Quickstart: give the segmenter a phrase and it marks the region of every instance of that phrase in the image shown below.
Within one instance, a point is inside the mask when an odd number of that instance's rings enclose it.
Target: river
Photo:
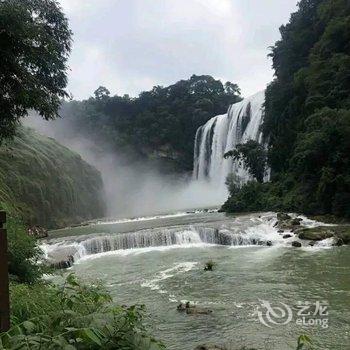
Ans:
[[[297,238],[284,239],[274,226],[276,219],[275,213],[248,214],[233,217],[211,210],[178,213],[141,218],[104,220],[92,222],[85,226],[53,231],[43,247],[48,255],[72,249],[76,262],[70,270],[85,280],[100,279],[119,304],[145,304],[150,317],[148,321],[156,337],[164,341],[168,349],[191,350],[201,343],[212,343],[225,345],[235,349],[244,346],[259,349],[275,349],[282,350],[295,349],[299,334],[308,334],[313,341],[315,349],[350,350],[350,247],[332,247],[329,239],[310,247],[305,241],[302,248],[295,248],[290,245]],[[177,311],[176,306],[182,301],[189,301],[213,312],[207,315],[190,315]],[[210,260],[215,262],[214,271],[204,271],[205,263]],[[315,226],[316,222],[303,218],[302,225]]]

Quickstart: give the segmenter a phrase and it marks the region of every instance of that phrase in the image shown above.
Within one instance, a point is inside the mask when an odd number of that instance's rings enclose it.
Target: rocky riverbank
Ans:
[[[309,245],[314,245],[316,241],[321,241],[327,239],[333,239],[333,246],[350,245],[350,225],[334,225],[330,226],[322,225],[314,227],[306,227],[302,226],[303,219],[299,217],[293,217],[288,214],[284,213],[277,213],[277,221],[274,227],[278,228],[278,232],[282,235],[284,239],[288,239],[293,237],[297,238],[301,240],[309,241]],[[300,241],[294,241],[290,244],[295,247],[301,247],[302,245]]]

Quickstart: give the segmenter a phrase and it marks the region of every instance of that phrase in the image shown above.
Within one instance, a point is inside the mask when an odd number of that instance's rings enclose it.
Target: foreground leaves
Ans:
[[[68,349],[161,349],[165,347],[148,335],[142,321],[144,317],[144,306],[138,305],[127,307],[116,306],[112,302],[110,295],[99,286],[87,286],[80,283],[72,273],[67,277],[63,287],[59,289],[55,287],[42,285],[41,288],[48,288],[47,294],[43,293],[41,299],[44,295],[51,300],[41,304],[41,309],[33,309],[31,315],[31,302],[26,305],[26,299],[22,297],[22,302],[14,305],[13,327],[7,332],[0,335],[0,349]],[[16,297],[20,297],[24,293],[23,289]],[[33,317],[24,320],[20,318],[31,316]],[[20,286],[23,288],[33,288]]]

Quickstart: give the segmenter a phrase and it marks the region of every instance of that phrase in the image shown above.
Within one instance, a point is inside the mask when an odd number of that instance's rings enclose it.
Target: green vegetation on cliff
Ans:
[[[95,96],[81,102],[75,101],[64,103],[61,110],[62,119],[55,121],[56,131],[67,137],[67,132],[71,132],[73,137],[78,134],[96,142],[101,148],[106,147],[110,151],[128,155],[128,161],[140,159],[154,161],[160,160],[165,170],[172,171],[191,171],[193,164],[193,156],[194,140],[197,129],[215,115],[225,113],[229,105],[241,100],[238,85],[228,82],[224,84],[219,80],[207,75],[198,76],[194,75],[186,80],[181,80],[172,85],[166,87],[156,86],[151,90],[142,92],[137,98],[131,98],[127,95],[121,96],[111,96],[108,90],[102,86],[95,91]]]
[[[298,11],[292,15],[289,23],[281,28],[281,39],[273,46],[271,55],[276,78],[269,86],[266,92],[265,111],[263,130],[265,138],[269,142],[268,163],[271,168],[271,182],[266,184],[249,183],[240,191],[235,190],[224,206],[225,211],[236,211],[239,207],[243,210],[269,210],[278,209],[302,212],[309,214],[331,214],[350,218],[350,30],[350,2],[346,0],[301,0]]]
[[[88,164],[77,154],[59,144],[53,139],[42,136],[27,128],[19,129],[16,137],[0,147],[0,206],[4,208],[11,207],[22,216],[24,222],[29,225],[40,225],[48,228],[59,227],[80,222],[84,220],[100,217],[104,215],[103,192],[103,186],[100,174],[96,169]]]

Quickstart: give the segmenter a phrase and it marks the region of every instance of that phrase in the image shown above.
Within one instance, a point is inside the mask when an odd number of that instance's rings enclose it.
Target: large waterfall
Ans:
[[[246,182],[250,177],[246,169],[236,161],[231,158],[224,160],[224,154],[228,151],[234,149],[236,145],[251,140],[262,142],[262,134],[260,128],[262,122],[263,106],[265,98],[265,90],[230,106],[226,114],[215,116],[197,130],[195,139],[194,160],[194,171],[193,175],[194,179],[199,180],[207,179],[212,183],[221,187],[224,185],[226,177],[230,173],[235,174],[238,181],[242,183]]]

